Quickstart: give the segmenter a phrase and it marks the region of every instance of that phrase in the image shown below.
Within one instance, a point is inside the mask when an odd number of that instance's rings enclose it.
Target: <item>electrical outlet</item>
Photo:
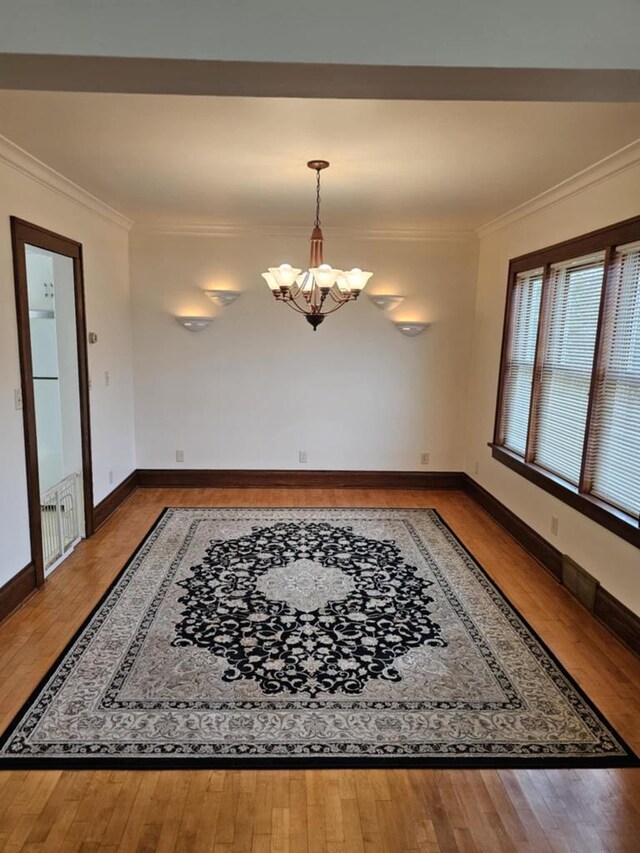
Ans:
[[[430,456],[429,452],[422,452],[420,455],[420,461],[422,465],[428,465],[429,463]]]
[[[21,388],[14,388],[14,406],[16,411],[23,409],[23,403],[22,392]]]
[[[180,462],[178,463],[184,462],[184,451],[182,450],[176,450],[176,462]]]
[[[110,470],[108,476],[109,484],[113,484],[114,475],[112,470]]]
[[[106,386],[108,387],[110,384],[110,376],[109,371],[105,371],[104,373],[104,377],[105,385]]]
[[[307,463],[307,451],[301,450],[299,450],[298,455],[299,459],[299,463]]]
[[[552,536],[557,536],[559,527],[559,521],[558,517],[551,516],[551,523],[550,528]]]

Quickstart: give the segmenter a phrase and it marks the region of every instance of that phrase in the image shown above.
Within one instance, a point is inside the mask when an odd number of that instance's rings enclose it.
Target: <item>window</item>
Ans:
[[[591,259],[580,259],[551,266],[546,286],[549,292],[546,298],[547,306],[540,353],[540,367],[537,403],[532,422],[533,444],[533,461],[575,485],[579,482],[588,404],[603,277],[604,256]]]
[[[494,457],[640,547],[640,217],[511,261],[493,452]]]
[[[512,294],[512,314],[511,333],[503,383],[504,391],[504,404],[502,424],[504,445],[523,456],[525,452],[528,427],[528,415],[533,375],[542,280],[542,269],[527,273],[519,274],[516,278]]]

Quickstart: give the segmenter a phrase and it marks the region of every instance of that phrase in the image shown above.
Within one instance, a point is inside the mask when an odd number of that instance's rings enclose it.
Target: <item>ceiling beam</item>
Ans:
[[[538,69],[359,65],[136,58],[0,53],[0,88],[26,90],[269,97],[418,100],[640,102],[640,71],[619,69]]]

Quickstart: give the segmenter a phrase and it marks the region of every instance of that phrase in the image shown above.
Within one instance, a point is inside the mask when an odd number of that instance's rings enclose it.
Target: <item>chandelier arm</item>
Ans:
[[[345,297],[342,292],[338,290],[337,295],[333,287],[330,292],[331,297],[334,303],[343,304],[347,301],[349,301],[349,297],[348,293]]]
[[[328,315],[334,313],[338,310],[344,305],[345,305],[348,300],[344,300],[340,302],[339,302],[332,308],[323,312],[323,314]]]
[[[283,300],[284,304],[285,304],[293,310],[301,314],[307,315],[309,312],[299,305],[294,297],[290,297],[289,299]]]

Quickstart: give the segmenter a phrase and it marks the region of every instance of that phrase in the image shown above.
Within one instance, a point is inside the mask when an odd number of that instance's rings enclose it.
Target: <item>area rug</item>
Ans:
[[[169,509],[162,516],[0,741],[0,768],[107,768],[380,766],[483,767],[621,766],[638,763],[635,756],[433,510],[359,509]]]

